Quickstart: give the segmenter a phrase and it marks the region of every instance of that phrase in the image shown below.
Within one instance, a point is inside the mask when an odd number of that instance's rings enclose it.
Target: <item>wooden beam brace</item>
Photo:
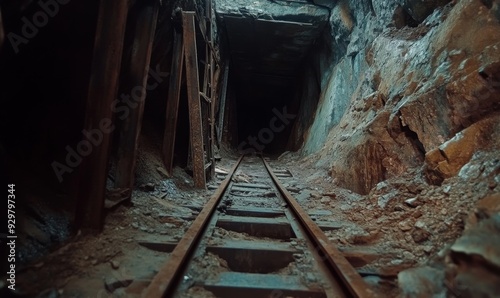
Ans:
[[[93,60],[91,66],[91,75],[88,88],[84,129],[88,135],[93,135],[95,140],[100,140],[97,145],[93,146],[90,154],[83,159],[80,170],[81,179],[78,188],[78,203],[76,213],[76,221],[78,226],[82,228],[98,230],[102,229],[104,202],[109,154],[110,136],[114,129],[112,121],[112,104],[116,97],[121,63],[128,8],[128,0],[117,0],[113,1],[101,0],[98,14],[94,47]]]
[[[190,129],[191,151],[193,163],[193,174],[195,187],[202,188],[206,187],[203,130],[202,124],[201,107],[199,91],[199,78],[196,41],[195,22],[195,12],[182,12],[183,22],[183,35],[185,46],[186,71]]]
[[[219,66],[220,66],[220,62],[217,56],[216,57],[216,52],[214,48],[213,41],[209,38],[211,38],[207,32],[207,28],[203,21],[206,18],[201,19],[197,17],[199,26],[199,29],[205,42],[211,49],[211,54],[214,59],[215,63]],[[212,18],[207,16],[208,22],[206,23],[210,25],[211,28],[213,22]]]
[[[220,100],[219,115],[217,131],[217,132],[218,143],[220,147],[221,142],[224,118],[225,107],[227,94],[228,77],[229,71],[229,63],[227,63],[224,70]]]
[[[163,154],[163,161],[167,171],[171,176],[173,173],[173,160],[175,147],[177,124],[180,94],[181,90],[183,72],[184,56],[184,45],[181,33],[174,31],[174,47],[172,56],[171,73],[170,78],[166,112],[166,119],[164,131],[163,144],[162,150]]]
[[[211,99],[205,94],[206,93],[200,92],[200,94],[202,97],[207,103],[211,103]]]
[[[134,103],[129,109],[128,117],[123,119],[120,131],[120,136],[118,150],[118,159],[116,171],[115,188],[129,189],[133,189],[135,166],[138,146],[142,123],[147,88],[146,89],[151,57],[153,41],[156,28],[159,5],[158,0],[145,0],[147,1],[137,2],[132,10],[133,14],[130,16],[131,32],[133,40],[131,47],[134,49],[128,57],[125,57],[123,65],[127,67],[124,81],[125,87],[121,88],[125,95],[129,93]],[[127,197],[130,200],[131,191]]]

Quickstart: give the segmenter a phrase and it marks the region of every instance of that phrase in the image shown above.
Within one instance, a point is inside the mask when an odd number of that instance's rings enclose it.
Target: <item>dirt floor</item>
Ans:
[[[441,186],[430,185],[425,180],[422,169],[413,169],[403,175],[379,183],[368,195],[362,196],[351,191],[335,186],[335,177],[331,177],[326,169],[316,168],[317,158],[313,156],[303,159],[293,154],[285,154],[271,166],[285,166],[295,174],[296,181],[287,183],[287,187],[294,192],[297,199],[310,212],[321,210],[325,215],[316,217],[318,222],[335,221],[340,228],[327,232],[329,238],[345,252],[359,252],[360,259],[358,272],[375,274],[366,280],[374,284],[388,284],[389,288],[398,286],[398,280],[400,289],[391,292],[389,296],[428,297],[432,294],[448,292],[450,296],[477,297],[481,291],[487,298],[497,291],[498,275],[475,272],[475,279],[468,275],[461,282],[457,277],[457,271],[469,272],[464,264],[470,262],[481,268],[490,266],[498,261],[497,228],[492,228],[498,221],[494,215],[499,209],[500,161],[496,151],[478,151],[456,176],[445,180]],[[475,289],[464,291],[464,284],[474,284]],[[482,278],[490,281],[480,284],[476,282]],[[427,291],[430,283],[437,288]],[[411,280],[405,285],[407,272]],[[416,271],[403,271],[415,267]],[[428,270],[416,273],[421,268]],[[437,273],[448,276],[433,276]],[[474,263],[468,258],[477,259]],[[395,280],[388,281],[385,276]]]
[[[355,259],[358,270],[368,276],[365,280],[374,285],[385,285],[387,297],[398,295],[396,276],[401,270],[432,263],[444,256],[444,251],[462,234],[477,201],[496,189],[498,184],[496,180],[500,165],[497,159],[492,159],[492,153],[478,153],[462,170],[458,176],[445,181],[442,186],[432,186],[427,184],[418,169],[403,176],[380,183],[368,195],[363,196],[335,186],[335,177],[331,178],[326,170],[315,168],[315,156],[303,159],[296,154],[288,153],[270,162],[273,168],[290,170],[294,176],[283,181],[287,188],[318,223],[327,223],[335,227],[326,233],[330,240]],[[190,225],[200,207],[208,200],[215,187],[222,177],[216,177],[207,191],[192,189],[192,178],[182,169],[177,167],[172,178],[167,178],[161,174],[161,165],[152,149],[144,144],[138,164],[139,180],[138,187],[133,191],[132,206],[121,205],[108,211],[103,233],[95,235],[76,234],[68,243],[23,269],[18,279],[18,286],[21,294],[27,297],[126,297],[138,297],[142,291],[168,257],[168,253],[146,248],[143,243],[178,241]],[[237,156],[225,150],[217,167],[228,171],[236,161]],[[191,288],[194,297],[204,293],[203,289]],[[239,179],[244,179],[244,175],[240,173]]]

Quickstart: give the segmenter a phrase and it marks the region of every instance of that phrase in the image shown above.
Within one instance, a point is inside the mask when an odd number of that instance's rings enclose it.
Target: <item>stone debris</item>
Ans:
[[[160,167],[162,166],[158,167],[157,168],[157,172],[163,176],[165,178],[169,178],[171,177],[168,172],[163,168],[165,167]]]
[[[109,277],[104,280],[104,286],[107,291],[111,293],[120,288],[123,288],[128,286],[133,283],[133,279],[119,279],[115,277]]]
[[[148,183],[146,184],[142,184],[139,188],[144,191],[147,192],[151,192],[155,190],[155,186],[154,183]]]
[[[494,214],[491,218],[481,221],[474,227],[470,229],[451,246],[451,251],[454,255],[459,254],[473,256],[477,256],[481,258],[481,260],[490,266],[500,268],[500,214]]]
[[[109,262],[111,263],[110,264],[113,269],[118,269],[120,267],[120,263],[118,261],[114,260],[113,260]]]
[[[424,267],[419,267],[401,271],[398,275],[398,284],[403,293],[403,297],[446,297],[446,290],[444,282],[445,274],[443,271],[430,267],[426,266]]]

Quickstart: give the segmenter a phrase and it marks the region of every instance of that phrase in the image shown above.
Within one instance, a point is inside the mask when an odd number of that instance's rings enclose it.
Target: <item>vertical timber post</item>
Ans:
[[[216,88],[214,78],[215,71],[216,65],[214,57],[215,53],[213,53],[214,43],[213,23],[212,6],[212,0],[208,0],[207,3],[208,9],[207,16],[209,28],[207,34],[208,43],[207,48],[208,53],[207,57],[210,61],[210,88],[209,86],[211,100],[210,105],[210,118],[209,122],[210,128],[210,138],[209,142],[210,146],[210,157],[211,161],[210,176],[211,178],[215,177],[215,106],[217,101]]]
[[[194,183],[197,188],[206,188],[204,146],[200,98],[198,64],[196,43],[195,16],[194,12],[182,12],[183,24],[183,35],[185,47],[186,74],[190,128],[191,149],[193,168]]]
[[[116,173],[115,188],[128,189],[127,194],[129,201],[134,182],[134,175],[138,144],[141,130],[147,86],[148,73],[151,59],[151,55],[158,14],[159,4],[157,0],[146,0],[135,4],[133,12],[130,16],[131,32],[133,40],[132,45],[133,49],[128,57],[124,57],[124,67],[128,67],[124,76],[125,88],[120,88],[130,96],[135,105],[129,109],[128,117],[124,119],[121,124],[118,151],[118,159]],[[156,86],[161,82],[155,82]]]
[[[175,147],[177,124],[179,104],[183,73],[184,55],[184,43],[182,38],[182,34],[174,30],[174,41],[169,86],[167,102],[165,127],[164,132],[162,152],[163,154],[163,161],[167,171],[171,176],[173,173],[173,159]]]
[[[226,62],[223,75],[222,87],[220,98],[219,115],[217,131],[218,144],[221,146],[222,138],[222,133],[224,125],[224,115],[226,103],[227,91],[228,80],[229,68],[229,62]]]
[[[113,1],[101,0],[100,2],[95,36],[93,58],[91,66],[91,75],[88,88],[84,129],[86,131],[85,142],[90,148],[88,156],[84,157],[80,170],[80,181],[78,191],[77,223],[81,228],[97,230],[102,229],[104,203],[106,186],[109,152],[110,136],[114,129],[112,118],[112,105],[117,93],[126,24],[128,7],[128,0],[117,0]]]

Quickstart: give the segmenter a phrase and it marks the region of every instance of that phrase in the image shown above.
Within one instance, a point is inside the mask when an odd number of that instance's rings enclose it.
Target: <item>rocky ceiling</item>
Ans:
[[[329,16],[329,10],[306,0],[299,1],[243,0],[216,0],[216,12],[219,21],[227,35],[231,65],[231,77],[248,86],[259,86],[286,87],[294,83],[304,57],[320,34],[327,23]]]

